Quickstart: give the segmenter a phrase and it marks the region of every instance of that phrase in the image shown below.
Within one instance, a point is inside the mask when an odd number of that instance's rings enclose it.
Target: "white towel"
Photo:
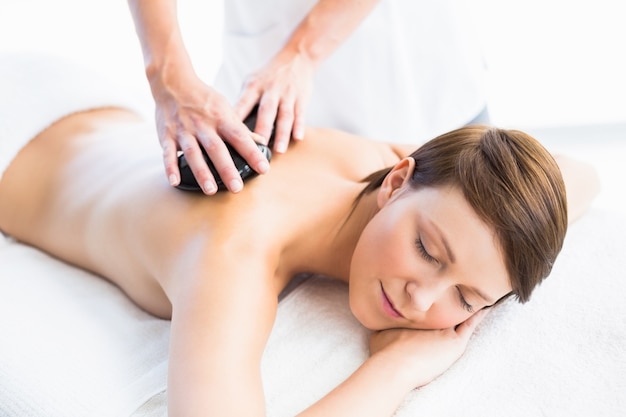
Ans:
[[[117,417],[130,415],[141,404],[163,389],[166,378],[169,321],[159,320],[141,311],[115,287],[102,279],[56,260],[37,250],[7,239],[0,248],[0,344],[0,416],[41,416],[51,417],[106,416]]]
[[[109,81],[101,74],[76,62],[55,56],[29,52],[1,52],[0,57],[0,178],[7,167],[22,147],[44,129],[63,117],[76,112],[105,107],[122,107],[140,112],[141,104],[137,97],[128,93]]]

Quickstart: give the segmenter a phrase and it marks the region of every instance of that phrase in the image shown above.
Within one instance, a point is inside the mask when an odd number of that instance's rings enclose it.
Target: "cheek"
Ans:
[[[373,276],[375,277],[384,272],[384,262],[385,256],[380,253],[386,250],[387,243],[377,228],[371,222],[365,228],[360,236],[352,256],[349,281],[351,286],[358,283],[363,280]]]
[[[402,235],[398,233],[397,228],[393,228],[381,221],[371,221],[361,234],[352,257],[351,275],[362,275],[379,277],[396,275],[404,268],[413,253],[407,251],[408,245],[404,244]]]

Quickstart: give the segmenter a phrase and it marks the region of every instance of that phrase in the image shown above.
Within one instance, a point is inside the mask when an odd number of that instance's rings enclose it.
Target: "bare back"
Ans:
[[[292,144],[288,153],[274,157],[269,174],[250,180],[240,194],[220,193],[211,197],[177,190],[168,185],[162,171],[161,158],[153,127],[126,111],[111,109],[76,114],[61,120],[43,132],[25,147],[7,170],[0,184],[0,229],[20,240],[42,249],[64,260],[108,278],[119,286],[142,307],[156,315],[168,318],[171,313],[171,293],[188,265],[211,256],[228,257],[243,263],[250,259],[263,259],[267,273],[274,276],[277,294],[294,274],[300,272],[327,272],[326,265],[337,261],[328,257],[310,255],[322,252],[363,186],[360,180],[371,172],[394,164],[399,158],[393,147],[331,130],[309,129],[304,141]]]

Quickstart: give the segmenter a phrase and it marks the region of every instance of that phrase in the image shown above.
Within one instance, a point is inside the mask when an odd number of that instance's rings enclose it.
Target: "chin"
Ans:
[[[354,300],[354,297],[350,296],[349,299],[349,306],[351,311],[353,315],[359,322],[363,326],[369,330],[376,331],[384,330],[390,328],[389,326],[385,327],[381,322],[380,318],[377,319],[375,313],[371,307],[369,308],[365,307],[363,303],[359,303]]]

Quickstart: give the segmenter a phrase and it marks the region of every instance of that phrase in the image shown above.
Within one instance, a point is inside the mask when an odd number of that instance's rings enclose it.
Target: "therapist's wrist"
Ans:
[[[164,93],[178,89],[183,85],[187,84],[187,80],[192,80],[197,78],[195,71],[189,59],[167,56],[162,59],[154,60],[148,63],[145,68],[146,77],[149,83],[154,97],[156,98]]]
[[[301,67],[307,67],[311,73],[315,72],[320,65],[322,64],[323,60],[321,57],[316,57],[312,55],[306,50],[302,48],[287,46],[276,55],[274,59],[275,63],[286,62],[297,63]]]

